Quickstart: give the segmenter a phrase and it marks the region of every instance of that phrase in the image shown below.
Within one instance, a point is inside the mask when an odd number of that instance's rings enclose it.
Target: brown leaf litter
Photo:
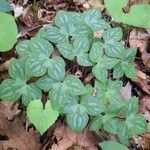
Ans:
[[[52,145],[51,150],[66,150],[71,148],[75,146],[79,148],[77,149],[84,150],[98,150],[97,145],[100,141],[99,136],[94,133],[86,129],[79,133],[74,132],[67,127],[63,125],[59,126],[54,130],[54,138],[58,141]]]

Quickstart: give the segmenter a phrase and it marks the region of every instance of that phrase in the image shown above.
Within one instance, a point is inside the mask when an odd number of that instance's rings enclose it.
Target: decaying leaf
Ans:
[[[101,10],[102,12],[105,8],[105,6],[102,0],[89,0],[83,4],[83,8],[84,7],[87,9],[92,8],[96,8]]]
[[[150,76],[147,75],[143,72],[139,70],[137,70],[137,77],[134,81],[133,79],[134,84],[135,82],[137,86],[138,85],[141,89],[142,90],[148,94],[150,94],[150,87],[149,83],[150,79]]]
[[[0,115],[4,116],[6,118],[9,120],[15,119],[13,118],[21,112],[22,111],[18,109],[18,103],[14,103],[10,102],[0,101]]]
[[[54,132],[54,136],[57,140],[57,145],[55,142],[52,146],[51,150],[65,150],[72,147],[73,145],[77,145],[80,146],[80,149],[84,148],[88,150],[98,150],[96,145],[97,145],[100,139],[99,139],[97,135],[96,135],[90,131],[86,130],[85,132],[85,130],[79,133],[76,133],[72,131],[68,128],[65,126],[60,126],[56,128]]]
[[[17,118],[12,122],[9,121],[1,115],[0,118],[0,134],[7,137],[7,140],[1,140],[0,143],[0,149],[6,150],[12,148],[10,149],[17,150],[15,149],[22,150],[38,150],[40,147],[39,138],[37,134],[35,133],[33,129],[30,129],[29,132],[25,131],[25,130],[20,120]]]
[[[142,55],[142,59],[145,66],[146,65],[149,69],[150,67],[150,52],[149,54],[147,50],[148,46],[148,43],[150,38],[150,34],[146,31],[141,29],[142,30],[133,29],[130,34],[129,41],[129,43],[130,47],[134,48],[138,48],[138,49]]]
[[[126,85],[127,86],[122,87],[120,92],[122,97],[123,97],[124,100],[128,100],[131,96],[131,93],[132,87],[129,81]]]

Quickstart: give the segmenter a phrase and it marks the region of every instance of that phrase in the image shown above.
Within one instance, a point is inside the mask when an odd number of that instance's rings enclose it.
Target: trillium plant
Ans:
[[[55,17],[52,25],[49,25],[40,29],[36,36],[28,40],[23,41],[16,46],[17,58],[13,58],[10,63],[9,70],[10,79],[4,80],[0,85],[0,99],[12,102],[20,100],[27,108],[26,111],[29,121],[34,125],[41,135],[47,131],[47,129],[55,123],[59,116],[64,116],[66,119],[66,124],[74,131],[79,132],[85,128],[88,128],[94,132],[105,131],[116,135],[121,143],[128,144],[128,141],[132,136],[142,134],[147,130],[147,126],[145,118],[140,114],[138,112],[138,100],[136,97],[132,97],[127,100],[123,100],[120,91],[123,85],[121,80],[123,76],[132,80],[136,78],[136,71],[133,63],[136,53],[136,49],[126,48],[121,40],[123,36],[122,30],[118,27],[112,28],[102,17],[101,12],[95,9],[91,9],[81,13],[73,12],[59,11]],[[66,64],[74,62],[85,69],[88,68],[94,76],[90,84],[86,84],[75,75],[70,73],[66,70]]]

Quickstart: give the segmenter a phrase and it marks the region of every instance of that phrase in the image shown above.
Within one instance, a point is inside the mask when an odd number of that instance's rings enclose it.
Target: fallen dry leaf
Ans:
[[[123,97],[124,100],[128,100],[131,96],[131,93],[132,87],[129,81],[126,85],[127,86],[122,87],[120,92],[122,97]]]
[[[7,137],[7,140],[1,140],[0,143],[0,149],[3,150],[13,149],[14,150],[38,150],[40,148],[39,137],[34,131],[33,129],[30,129],[29,132],[25,131],[25,130],[20,120],[17,118],[12,122],[9,121],[1,115],[0,116],[0,134]]]
[[[87,9],[92,8],[96,8],[101,10],[102,12],[105,8],[105,6],[102,0],[89,0],[83,4],[83,8],[84,7]]]
[[[22,111],[18,109],[18,105],[20,105],[18,103],[14,103],[10,102],[0,101],[0,115],[1,115],[3,116],[9,120],[15,119],[13,118],[21,112]]]
[[[97,146],[96,146],[99,142],[100,140],[98,136],[92,132],[88,130],[85,129],[85,130],[79,133],[76,133],[71,130],[65,126],[61,125],[62,126],[57,127],[54,132],[54,136],[57,140],[57,143],[54,143],[52,146],[51,150],[66,150],[70,148],[74,145],[80,146],[80,149],[85,148],[87,150],[98,150]]]
[[[147,31],[140,29],[142,30],[139,30],[133,29],[130,34],[129,39],[129,44],[131,48],[137,48],[139,50],[142,55],[143,64],[147,67],[150,68],[150,52],[149,54],[147,50],[149,39],[150,39],[150,35]]]
[[[137,78],[134,80],[132,81],[137,84],[136,85],[140,87],[141,89],[142,90],[148,94],[150,94],[150,76],[141,71],[137,69]]]

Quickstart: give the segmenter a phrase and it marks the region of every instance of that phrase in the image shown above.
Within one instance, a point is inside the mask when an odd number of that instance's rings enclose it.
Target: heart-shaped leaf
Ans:
[[[42,135],[50,126],[54,124],[56,120],[59,115],[59,112],[53,109],[49,100],[46,103],[44,108],[43,105],[41,101],[42,100],[35,100],[31,102],[30,103],[27,108],[27,117],[28,117],[30,122],[34,124],[34,125],[40,133]]]

